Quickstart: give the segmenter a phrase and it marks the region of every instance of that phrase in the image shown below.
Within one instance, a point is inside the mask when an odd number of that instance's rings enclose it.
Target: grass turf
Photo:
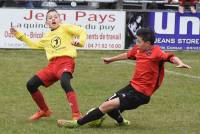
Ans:
[[[166,63],[166,69],[172,71],[193,76],[198,76],[197,78],[193,78],[167,73],[166,72],[164,82],[158,91],[153,95],[149,104],[142,106],[135,110],[127,111],[123,114],[126,119],[130,120],[132,124],[127,127],[116,127],[112,119],[107,118],[101,128],[90,128],[87,125],[77,129],[58,128],[56,125],[56,120],[61,118],[70,119],[70,109],[59,82],[46,89],[43,87],[40,88],[44,95],[46,101],[54,113],[50,118],[42,119],[36,122],[28,122],[27,118],[35,112],[37,108],[26,89],[26,83],[32,76],[35,72],[44,67],[47,63],[44,51],[22,50],[0,50],[0,132],[2,134],[40,134],[62,134],[66,133],[75,134],[85,134],[89,133],[96,134],[98,133],[105,134],[111,133],[116,134],[126,133],[124,134],[131,134],[135,133],[140,134],[199,134],[200,118],[200,94],[199,90],[200,84],[200,71],[199,67],[200,61],[200,53],[194,52],[175,52],[175,54],[183,59],[187,63],[193,67],[191,70],[176,69],[171,63]],[[79,51],[79,56],[76,60],[76,68],[72,82],[72,85],[77,93],[81,111],[84,113],[89,109],[97,106],[116,91],[121,88],[127,85],[131,77],[134,65],[117,62],[107,65],[103,64],[101,58],[114,55],[121,53],[121,51]]]

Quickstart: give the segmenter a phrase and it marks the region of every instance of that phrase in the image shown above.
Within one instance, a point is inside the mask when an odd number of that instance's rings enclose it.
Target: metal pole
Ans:
[[[117,9],[123,9],[123,0],[118,0],[117,3]]]

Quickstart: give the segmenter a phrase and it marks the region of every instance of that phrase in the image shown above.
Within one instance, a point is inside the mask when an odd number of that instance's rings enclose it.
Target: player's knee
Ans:
[[[117,105],[111,101],[107,101],[103,103],[102,103],[99,108],[100,108],[101,111],[106,113],[118,107],[117,106]]]
[[[61,80],[60,83],[63,89],[66,93],[73,91],[72,87],[71,86],[70,81],[65,80],[67,81]]]
[[[64,72],[61,77],[60,82],[61,86],[66,93],[73,91],[73,88],[71,86],[70,80],[72,77],[70,73],[66,72]]]
[[[26,86],[28,90],[31,94],[37,91],[39,86],[44,85],[41,79],[36,75],[35,75],[27,82]]]
[[[37,91],[38,89],[36,88],[38,88],[34,83],[29,80],[26,85],[27,89],[31,94]]]
[[[110,105],[106,102],[102,103],[99,107],[99,108],[102,112],[106,113],[110,111]]]

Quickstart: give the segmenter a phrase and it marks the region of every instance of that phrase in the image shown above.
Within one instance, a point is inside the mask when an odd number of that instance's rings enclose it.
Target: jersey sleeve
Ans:
[[[173,53],[165,52],[160,49],[160,54],[159,59],[160,61],[169,62],[173,63],[174,54]]]
[[[136,56],[135,56],[137,52],[138,48],[135,44],[134,47],[130,50],[127,52],[127,57],[128,59],[132,59],[135,60],[136,58]]]
[[[15,36],[18,40],[22,41],[27,44],[30,48],[37,49],[42,49],[43,47],[43,45],[41,41],[39,40],[32,41],[34,40],[32,40],[23,33],[18,31],[17,32]]]
[[[79,43],[78,47],[83,47],[85,44],[87,36],[87,34],[86,30],[82,27],[75,25],[69,24],[71,25],[66,26],[68,27],[66,28],[68,33],[74,36],[78,36],[79,38],[80,43]]]

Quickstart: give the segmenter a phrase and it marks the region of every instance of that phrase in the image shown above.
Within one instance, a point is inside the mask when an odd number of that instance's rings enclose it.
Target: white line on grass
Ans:
[[[165,69],[165,73],[166,72],[170,74],[173,74],[179,76],[183,76],[189,78],[196,79],[200,79],[200,76],[197,76],[186,74],[176,72]],[[132,64],[130,65],[135,65],[135,63],[124,61],[118,61],[117,62],[121,63]]]
[[[186,74],[176,72],[165,69],[165,73],[166,72],[170,74],[179,75],[177,76],[182,76],[195,79],[200,79],[200,77],[198,76],[197,76]]]

